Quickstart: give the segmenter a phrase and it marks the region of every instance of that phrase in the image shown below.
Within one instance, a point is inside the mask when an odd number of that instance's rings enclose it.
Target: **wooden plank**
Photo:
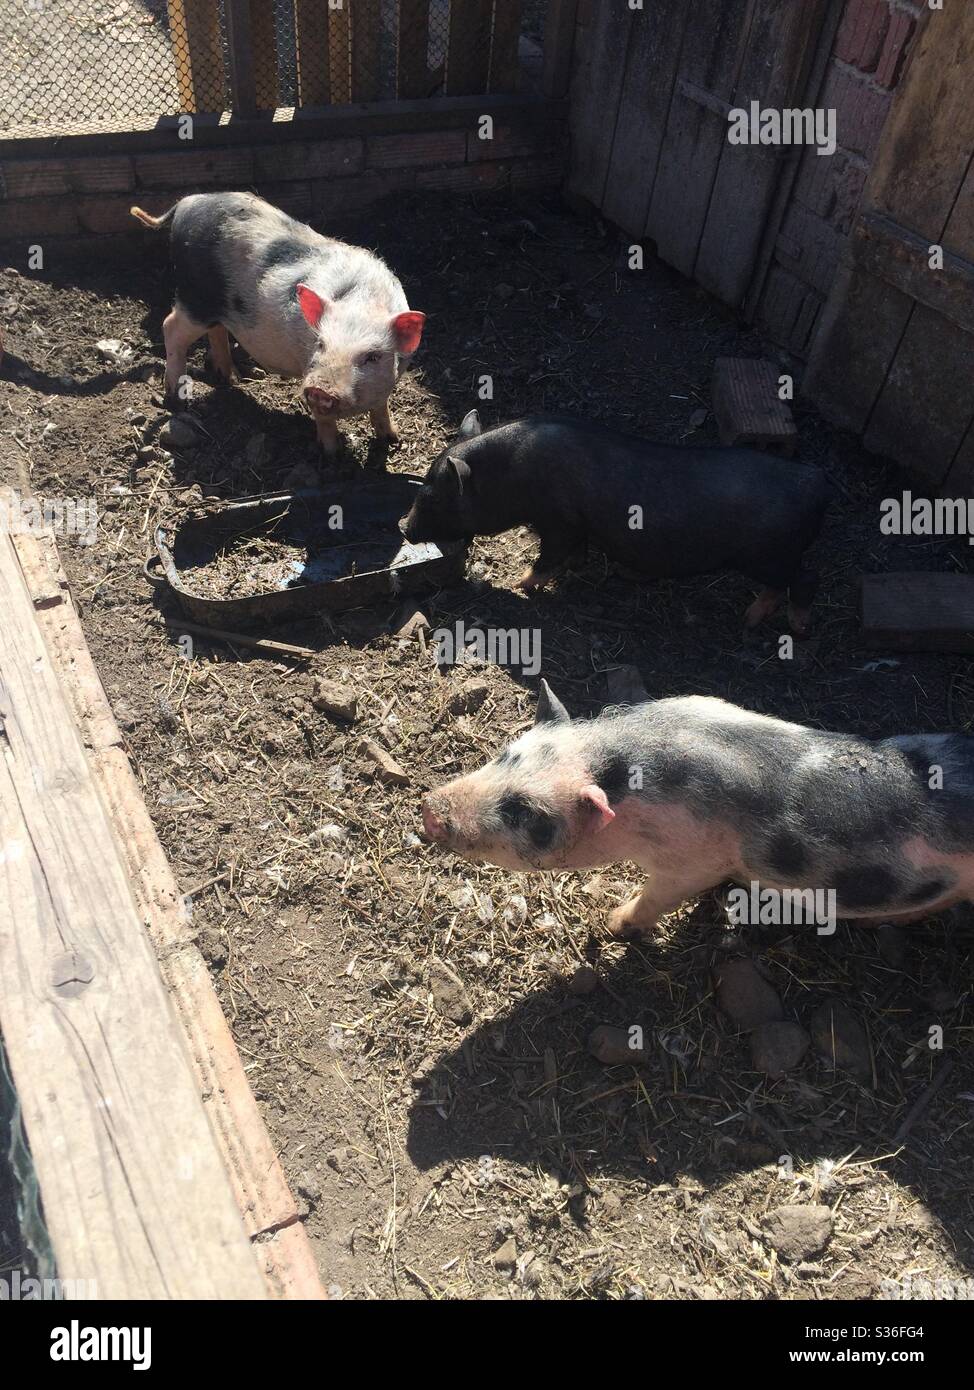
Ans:
[[[732,145],[726,138],[726,129],[694,271],[695,280],[724,302],[737,307],[743,302],[754,271],[777,184],[788,164],[797,164],[803,148]],[[746,108],[753,98],[764,108],[783,109],[799,105],[826,13],[828,0],[756,0],[743,67],[733,95],[734,105]]]
[[[974,421],[964,438],[941,490],[945,497],[974,497]]]
[[[73,718],[44,643],[11,537],[0,535],[0,791],[0,876],[0,1020],[61,1279],[95,1279],[100,1298],[261,1298],[267,1295],[206,1116],[150,942],[142,927],[110,822],[90,772]]]
[[[721,357],[716,360],[712,390],[712,397],[721,443],[728,445],[780,445],[789,453],[793,453],[797,440],[797,432],[789,405],[778,396],[779,370],[768,359],[748,359]]]
[[[870,649],[974,653],[974,575],[922,573],[867,575],[862,578],[861,599],[862,627],[866,644]]]
[[[656,241],[659,256],[687,276],[693,275],[719,161],[727,140],[727,119],[695,100],[678,84],[670,109],[644,234]],[[736,89],[746,50],[750,7],[756,0],[698,0],[686,29],[679,69],[680,78],[698,87],[721,103],[730,101]]]
[[[519,75],[519,63],[518,50],[521,27],[523,0],[494,0],[494,7],[487,91],[492,92],[513,92],[517,90]]]
[[[255,75],[250,0],[225,0],[225,16],[227,32],[230,102],[231,108],[235,116],[251,116],[257,113],[256,79]]]
[[[859,434],[865,429],[871,410],[881,391],[912,312],[914,301],[907,295],[854,266],[850,258],[844,255],[831,293],[823,310],[803,383],[803,393],[816,403],[828,419]]]
[[[944,482],[974,416],[974,336],[922,305],[917,304],[870,418],[863,442],[868,449],[902,459],[915,475],[936,489]]]
[[[491,0],[450,0],[445,77],[445,91],[447,95],[460,95],[486,92],[490,49],[491,19]]]
[[[274,7],[270,0],[249,0],[255,99],[257,111],[274,111],[279,104],[279,94],[277,60],[277,42]]]
[[[429,45],[429,22],[430,0],[399,0],[397,20],[397,55],[396,88],[398,97],[407,99],[428,96],[430,91],[430,76],[428,59]]]
[[[581,62],[576,67],[570,100],[571,164],[569,179],[570,191],[601,207],[611,155],[617,114],[622,94],[627,50],[634,14],[628,7],[604,4],[595,7],[589,24],[583,29],[579,41]]]
[[[351,68],[352,86],[352,102],[377,100],[379,89],[380,0],[356,0],[351,8],[352,34]]]
[[[344,6],[339,10],[328,10],[329,36],[329,85],[332,104],[346,104],[352,101],[352,33],[350,7]]]
[[[864,194],[863,206],[878,211],[933,242],[939,241],[952,213],[962,177],[974,146],[974,102],[971,98],[971,75],[974,70],[974,6],[967,4],[925,13],[923,31],[916,37],[908,71],[900,82]]]
[[[218,0],[168,0],[170,35],[181,110],[186,113],[219,112],[224,110],[225,102]]]
[[[650,9],[634,13],[624,81],[620,98],[602,205],[605,215],[636,239],[643,237],[675,82],[685,26],[690,21],[690,8],[680,0],[658,0]]]
[[[943,244],[949,253],[962,259],[967,263],[974,261],[974,158],[972,158],[942,239]],[[974,134],[971,138],[971,148],[974,153]]]
[[[61,602],[37,612],[37,621],[73,711],[95,781],[116,834],[141,919],[152,942],[189,1048],[195,1076],[244,1220],[273,1295],[321,1299],[323,1294],[308,1239],[245,1075],[204,960],[195,944],[196,932],[153,825],[64,581],[60,584]],[[33,532],[15,537],[19,561],[35,606],[49,585],[45,570],[63,576],[51,535]]]
[[[943,269],[932,269],[930,263],[930,244],[926,238],[910,232],[883,215],[868,211],[859,218],[853,229],[851,250],[857,267],[890,284],[967,331],[974,333],[974,263],[945,250]]]
[[[542,91],[546,97],[560,98],[566,95],[570,86],[578,0],[548,0],[543,41]]]
[[[299,107],[326,105],[330,99],[329,74],[329,13],[326,5],[322,5],[319,0],[294,0],[295,45],[297,80],[297,101]]]

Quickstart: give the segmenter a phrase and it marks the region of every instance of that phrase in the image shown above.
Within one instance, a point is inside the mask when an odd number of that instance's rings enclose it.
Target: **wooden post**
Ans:
[[[296,62],[298,95],[297,106],[303,107],[327,104],[330,99],[329,76],[329,12],[326,0],[294,0]]]
[[[519,45],[522,11],[522,0],[494,0],[494,12],[488,85],[489,92],[515,92],[518,86],[519,64]]]
[[[236,115],[251,116],[257,111],[253,57],[250,0],[226,0],[225,11],[229,54],[231,109]]]
[[[399,99],[423,98],[429,95],[430,77],[428,64],[430,0],[399,0],[397,27],[397,48],[396,93]]]
[[[567,93],[570,82],[578,0],[549,0],[544,31],[542,87],[544,95],[550,98],[561,98]]]
[[[352,99],[351,65],[352,33],[351,19],[349,7],[353,0],[342,0],[342,7],[328,12],[329,36],[329,75],[330,97],[332,104],[349,104]]]
[[[189,113],[220,112],[225,108],[225,94],[222,49],[220,34],[218,0],[168,0],[170,33],[181,111]]]
[[[279,103],[275,18],[272,0],[250,0],[250,13],[256,106],[259,111],[274,111]]]
[[[450,5],[445,90],[447,95],[475,95],[487,92],[491,26],[491,0],[452,0]]]
[[[352,37],[351,71],[352,77],[352,101],[375,101],[379,92],[379,62],[380,0],[353,0],[351,9]]]

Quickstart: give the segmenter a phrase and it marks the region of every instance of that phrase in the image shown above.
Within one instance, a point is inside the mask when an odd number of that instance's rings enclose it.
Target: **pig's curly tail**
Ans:
[[[130,214],[151,229],[158,230],[167,227],[173,216],[175,209],[175,205],[159,217],[155,217],[136,206],[130,207]]]

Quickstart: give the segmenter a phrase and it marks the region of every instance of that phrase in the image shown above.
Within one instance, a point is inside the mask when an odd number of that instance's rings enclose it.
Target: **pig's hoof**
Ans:
[[[651,933],[656,925],[656,921],[648,921],[638,910],[638,900],[631,900],[614,909],[609,915],[607,925],[610,935],[618,939],[638,939]]]

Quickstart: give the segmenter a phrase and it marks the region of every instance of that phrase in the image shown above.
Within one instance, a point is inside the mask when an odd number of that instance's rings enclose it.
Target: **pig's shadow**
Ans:
[[[517,1164],[533,1175],[541,1164],[565,1183],[583,1183],[611,1174],[650,1188],[690,1173],[714,1193],[736,1173],[792,1157],[797,1174],[826,1159],[838,1162],[855,1150],[858,1164],[875,1159],[900,1183],[909,1184],[948,1230],[959,1260],[974,1268],[962,1156],[948,1142],[970,1113],[962,1094],[974,1084],[974,1059],[958,1051],[948,1085],[935,1095],[901,1142],[892,1138],[928,1085],[933,1068],[921,1062],[904,1072],[903,1059],[931,1024],[931,1005],[921,997],[933,978],[949,976],[960,1011],[969,986],[964,955],[955,936],[928,927],[911,932],[908,973],[893,975],[878,956],[875,934],[842,923],[834,938],[798,941],[796,956],[774,952],[775,939],[787,947],[788,929],[746,929],[739,940],[746,953],[776,957],[776,983],[786,982],[785,1016],[808,1025],[814,1010],[830,996],[848,1001],[869,1025],[876,1065],[877,1089],[861,1085],[810,1050],[799,1067],[777,1081],[752,1069],[747,1039],[720,1013],[712,997],[711,968],[727,956],[711,898],[700,905],[672,942],[630,943],[621,958],[598,964],[599,986],[591,995],[576,997],[563,978],[529,986],[521,999],[489,1021],[467,1029],[461,1044],[435,1058],[411,1105],[406,1149],[419,1170],[464,1160],[479,1174],[484,1156]],[[650,1060],[640,1066],[600,1064],[587,1050],[588,1034],[599,1024],[642,1029]],[[848,978],[847,964],[858,956],[857,979]],[[575,1220],[585,1222],[583,1207],[570,1204]],[[780,1202],[796,1200],[782,1182]]]

